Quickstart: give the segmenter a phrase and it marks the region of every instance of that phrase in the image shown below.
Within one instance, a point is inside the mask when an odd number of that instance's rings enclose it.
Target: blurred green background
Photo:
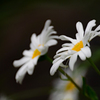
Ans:
[[[40,33],[43,28],[44,24],[47,19],[51,19],[52,21],[51,25],[52,24],[59,35],[63,34],[64,35],[70,36],[74,38],[75,37],[76,29],[76,23],[77,21],[81,21],[83,23],[84,27],[85,28],[87,24],[90,20],[95,19],[98,26],[100,23],[100,0],[1,0],[0,3],[0,94],[3,94],[9,97],[11,97],[15,100],[47,100],[49,95],[48,91],[50,88],[52,84],[52,80],[57,77],[57,74],[52,77],[50,76],[49,72],[51,65],[48,61],[39,62],[35,68],[35,72],[31,76],[27,74],[24,79],[22,85],[18,84],[15,79],[15,75],[18,69],[19,68],[14,68],[12,64],[14,60],[21,59],[23,50],[27,49],[28,51],[29,47],[31,34],[34,33],[40,34]],[[93,69],[90,69],[88,74],[87,75],[88,83],[96,90],[97,88],[98,95],[100,95],[100,91],[98,91],[100,88],[100,79]],[[55,54],[55,53],[61,46],[62,42],[60,40],[57,46],[50,47],[48,54],[52,59]],[[92,41],[92,48],[91,46],[92,52],[99,46],[100,46],[100,38],[98,37]],[[41,89],[44,87],[46,89]]]

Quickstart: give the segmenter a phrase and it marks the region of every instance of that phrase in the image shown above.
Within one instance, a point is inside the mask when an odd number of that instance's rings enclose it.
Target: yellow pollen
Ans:
[[[41,53],[37,48],[33,53],[32,59],[33,59],[37,56],[41,54]]]
[[[40,46],[44,46],[44,44],[39,44],[38,47]]]
[[[82,47],[83,49],[83,42],[81,41],[77,43],[72,49],[72,50],[77,51],[77,52],[81,50]]]
[[[71,82],[69,82],[66,86],[65,90],[67,91],[71,91],[75,89],[75,85]]]

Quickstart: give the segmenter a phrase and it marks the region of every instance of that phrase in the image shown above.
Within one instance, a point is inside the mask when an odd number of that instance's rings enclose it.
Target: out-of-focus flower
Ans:
[[[0,100],[12,100],[6,97],[6,96],[1,94],[0,96]]]
[[[55,56],[54,57],[55,61],[54,59],[53,64],[50,70],[50,74],[53,75],[54,75],[54,74],[60,65],[61,66],[62,66],[62,62],[69,58],[69,66],[72,71],[74,69],[74,65],[76,61],[78,56],[79,56],[81,60],[87,60],[85,59],[91,57],[91,51],[89,47],[89,41],[95,37],[96,36],[100,34],[100,32],[97,32],[100,30],[100,26],[99,26],[93,31],[92,29],[95,25],[95,20],[93,20],[89,22],[86,28],[85,32],[84,32],[82,23],[81,22],[77,22],[76,24],[76,28],[78,32],[76,34],[76,39],[73,39],[69,37],[62,35],[61,34],[60,39],[65,41],[69,41],[72,43],[66,43],[62,45],[62,48],[57,51]]]
[[[48,50],[49,47],[57,44],[57,40],[54,40],[58,38],[58,36],[54,35],[51,34],[56,34],[56,31],[53,30],[53,26],[50,26],[51,21],[49,20],[47,20],[45,24],[44,29],[42,31],[40,35],[36,36],[36,34],[34,33],[31,38],[30,50],[25,50],[23,51],[23,55],[24,57],[19,60],[15,60],[13,63],[14,66],[17,67],[21,66],[21,67],[18,71],[16,75],[16,77],[15,77],[17,82],[22,83],[22,81],[26,73],[29,73],[27,74],[32,75],[33,72],[36,64],[37,64],[37,62],[40,56],[46,54]]]
[[[53,90],[55,91],[52,91],[50,96],[49,99],[50,100],[78,100],[78,95],[79,91],[78,90],[74,85],[74,84],[69,81],[64,81],[60,79],[57,79],[54,81],[53,88],[54,86]],[[71,76],[74,81],[81,87],[82,85],[82,76],[85,76],[86,72],[86,70],[81,69],[77,68],[79,69],[76,69],[72,72],[71,70],[67,69],[66,73]],[[63,79],[64,77],[64,79],[67,77],[62,76]]]

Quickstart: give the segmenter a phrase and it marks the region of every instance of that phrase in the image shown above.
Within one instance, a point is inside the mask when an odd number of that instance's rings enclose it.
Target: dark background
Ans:
[[[40,34],[43,28],[44,24],[47,19],[51,19],[52,21],[51,25],[53,25],[55,30],[57,31],[58,35],[66,35],[75,38],[76,28],[76,23],[77,21],[81,21],[83,23],[84,27],[85,28],[87,24],[90,20],[95,19],[98,26],[100,23],[100,1],[94,0],[41,0],[43,1],[35,0],[1,0],[0,3],[0,93],[12,98],[14,100],[47,100],[49,95],[48,89],[49,91],[52,84],[52,80],[56,77],[58,76],[57,73],[53,76],[50,76],[49,72],[51,65],[48,61],[39,62],[35,68],[35,72],[31,76],[27,74],[24,79],[22,84],[21,85],[17,83],[16,82],[15,77],[16,71],[17,73],[18,68],[14,68],[12,64],[14,60],[21,59],[23,50],[27,49],[28,51],[29,47],[31,34],[34,33]],[[90,69],[87,75],[87,81],[89,85],[90,85],[98,92],[98,96],[100,95],[100,91],[97,91],[100,89],[99,85],[100,83],[100,79],[93,69]],[[55,54],[55,53],[61,46],[62,42],[60,41],[59,40],[59,44],[50,48],[48,52],[48,54],[52,59]],[[100,44],[100,38],[97,38],[93,40],[92,48],[91,46],[92,51],[97,48]]]

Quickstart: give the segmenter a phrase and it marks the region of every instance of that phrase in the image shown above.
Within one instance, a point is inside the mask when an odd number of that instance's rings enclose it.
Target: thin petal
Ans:
[[[37,43],[37,37],[35,33],[33,33],[31,37],[31,42],[36,43]]]
[[[90,34],[85,34],[84,38],[82,39],[84,47],[85,45],[86,47],[86,43],[87,45],[89,40],[90,40]]]
[[[100,25],[94,30],[96,31],[100,31]]]
[[[27,71],[27,64],[26,64],[22,66],[18,71],[15,78],[17,83],[18,82],[21,84]]]
[[[33,72],[35,66],[32,62],[32,61],[28,64],[28,68],[27,71],[30,76],[31,74],[32,76]]]
[[[47,30],[50,24],[51,24],[51,20],[47,20],[45,23],[44,30]]]
[[[33,53],[33,51],[31,50],[24,50],[23,53],[24,56],[32,57]]]
[[[57,44],[57,40],[52,39],[50,40],[44,45],[49,46],[56,45]]]
[[[57,62],[57,61],[61,59],[59,56],[58,58],[57,58],[53,60],[53,64]]]
[[[58,58],[57,57],[65,55],[66,57],[67,53],[68,52],[62,52],[60,53],[55,55],[54,58]]]
[[[30,43],[30,47],[33,51],[34,50],[38,47],[32,43]]]
[[[86,60],[86,57],[82,51],[79,51],[78,53],[81,60],[84,60],[82,61]]]
[[[58,37],[62,40],[69,41],[73,43],[74,44],[78,43],[77,42],[76,40],[71,38],[64,35],[60,35],[62,36]]]
[[[65,51],[68,52],[66,51],[72,48],[69,47],[64,47],[60,49],[55,53],[57,53]]]
[[[50,70],[50,74],[53,75],[54,75],[57,70],[59,66],[63,61],[63,59],[60,59],[60,60],[53,64]]]
[[[64,47],[72,47],[75,46],[71,43],[65,43],[61,46]]]
[[[91,56],[91,51],[89,47],[87,46],[81,49],[83,53],[84,53],[87,58],[90,58]]]
[[[83,37],[83,32],[84,34],[83,26],[81,22],[77,22],[76,24],[76,28],[78,32],[79,33],[77,33],[82,40]]]
[[[50,36],[49,39],[59,39],[59,36],[55,35],[54,36]]]
[[[25,63],[26,63],[32,58],[26,57],[24,57],[18,60],[15,60],[13,63],[14,66],[17,67],[18,67],[24,64]]]
[[[31,61],[35,64],[33,65],[36,65],[40,56],[40,55],[36,57]]]
[[[77,54],[73,54],[75,55],[72,55],[69,61],[69,66],[72,71],[74,69],[74,65],[77,59]]]
[[[92,29],[96,24],[95,25],[96,20],[91,20],[93,21],[90,21],[87,25],[85,32],[85,34],[86,34],[92,30]]]

